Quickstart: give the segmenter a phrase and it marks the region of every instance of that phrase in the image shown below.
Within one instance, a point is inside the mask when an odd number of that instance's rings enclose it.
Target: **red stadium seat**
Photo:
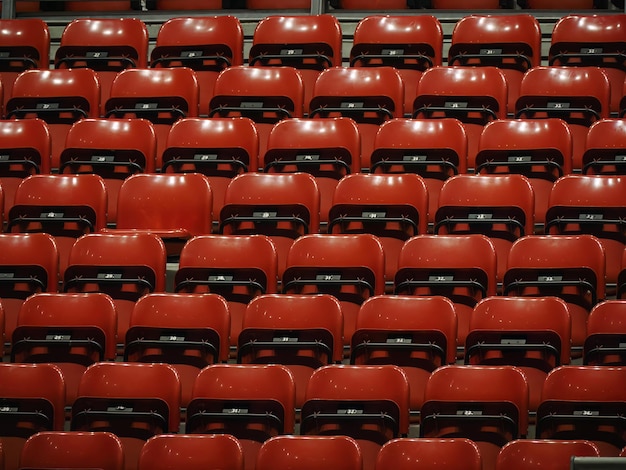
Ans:
[[[626,325],[624,321],[626,308],[626,303],[622,300],[606,300],[595,305],[589,314],[587,324],[587,332],[583,349],[583,365],[626,365],[626,352],[623,348],[623,339],[626,334]]]
[[[435,466],[439,470],[456,470],[460,468],[468,470],[482,470],[482,462],[479,449],[473,441],[464,438],[430,439],[400,438],[389,441],[381,448],[376,461],[376,470],[383,470],[391,468],[399,470],[428,470]]]
[[[404,115],[411,114],[418,82],[423,72],[430,67],[442,65],[443,32],[441,24],[435,16],[427,15],[379,15],[373,14],[365,17],[358,23],[354,31],[353,44],[350,53],[350,66],[357,67],[366,67],[389,66],[394,67],[400,74],[404,83]]]
[[[523,470],[530,467],[539,468],[568,468],[573,456],[599,456],[599,450],[591,441],[579,440],[550,440],[521,439],[510,442],[502,448],[496,462],[495,470]]]
[[[582,174],[626,174],[626,165],[624,157],[624,151],[626,147],[624,143],[624,138],[626,135],[626,121],[619,119],[603,119],[596,122],[590,126],[587,134],[584,152],[582,158]]]
[[[117,216],[117,202],[120,186],[125,179],[135,173],[150,173],[155,172],[156,135],[151,123],[143,119],[83,119],[73,124],[67,134],[65,146],[60,156],[60,165],[59,172],[70,174],[92,173],[100,175],[104,180],[108,196],[107,209],[107,222],[115,225]]]
[[[228,67],[243,64],[243,31],[239,18],[229,15],[222,16],[178,17],[168,19],[161,26],[157,35],[156,43],[150,54],[150,66],[154,68],[171,67],[188,67],[195,71],[199,84],[199,115],[204,116],[208,115],[209,102],[213,94],[214,83],[220,71]],[[157,0],[157,10],[209,9],[213,2],[221,8],[221,0],[187,0],[182,4],[177,0]]]
[[[372,68],[358,67],[333,67],[322,71],[315,83],[311,100],[309,104],[309,117],[350,117],[357,123],[361,136],[361,163],[362,169],[366,170],[370,168],[369,160],[375,136],[381,124],[391,119],[404,116],[404,85],[400,74],[394,67],[376,67]]]
[[[532,15],[524,14],[502,15],[477,15],[471,14],[460,19],[454,26],[448,57],[448,65],[475,66],[495,66],[502,70],[506,78],[508,89],[508,100],[507,110],[511,115],[515,110],[515,103],[518,97],[520,84],[524,73],[531,68],[541,65],[541,45],[542,35],[538,19]],[[468,3],[466,8],[472,8]]]

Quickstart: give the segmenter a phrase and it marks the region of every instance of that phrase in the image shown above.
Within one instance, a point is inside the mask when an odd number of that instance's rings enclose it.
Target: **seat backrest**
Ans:
[[[624,174],[626,170],[623,157],[625,147],[623,138],[626,134],[626,123],[621,119],[609,119],[599,120],[590,126],[587,134],[584,152],[582,156],[582,174]]]
[[[568,468],[573,456],[599,456],[599,450],[596,445],[590,441],[580,440],[551,440],[519,439],[508,443],[503,447],[498,456],[496,463],[496,470],[524,470],[528,465],[555,468],[559,467]]]
[[[620,53],[625,44],[623,31],[626,24],[626,14],[606,15],[575,14],[572,13],[561,17],[554,26],[551,36],[548,60],[548,65],[571,66],[597,66],[602,68],[611,82],[611,112],[618,112],[626,68],[620,57]]]
[[[61,36],[60,44],[55,53],[54,62],[55,68],[79,68],[86,67],[96,71],[101,85],[101,104],[106,103],[110,93],[111,83],[119,71],[129,68],[147,68],[148,43],[149,39],[147,26],[140,18],[76,18],[66,25]]]
[[[47,69],[49,65],[50,34],[47,23],[39,18],[12,18],[0,20],[0,50],[5,54],[0,65],[0,77],[4,94],[4,99],[2,109],[5,109],[6,102],[12,94],[13,83],[20,72],[30,69]],[[17,5],[18,12],[20,4]]]
[[[82,69],[30,70],[21,73],[15,80],[11,95],[6,105],[5,114],[8,119],[15,119],[32,118],[37,117],[45,121],[48,125],[51,137],[52,153],[51,169],[59,169],[59,156],[65,145],[65,140],[68,130],[74,122],[84,118],[95,118],[100,116],[100,99],[101,87],[96,72],[87,68]]]
[[[257,23],[253,35],[252,45],[249,54],[249,66],[290,66],[299,70],[304,83],[304,112],[308,113],[308,105],[313,89],[314,82],[321,71],[329,67],[342,65],[342,34],[340,22],[334,15],[326,14],[319,15],[297,15],[287,16],[275,15],[267,16]]]
[[[218,467],[224,470],[244,470],[244,456],[242,446],[234,436],[217,434],[195,435],[162,434],[150,438],[143,446],[139,459],[138,470],[167,470],[173,468],[184,468],[188,470],[197,470]]]
[[[424,70],[434,66],[442,65],[443,30],[439,21],[434,15],[411,15],[407,16],[374,14],[367,16],[360,20],[355,29],[350,54],[350,66],[360,67],[381,66],[391,66],[397,69],[402,77],[405,86],[404,107],[404,114],[410,114],[412,110],[412,104],[415,97],[416,84]]]
[[[626,365],[622,348],[621,339],[626,331],[626,325],[624,322],[624,311],[626,304],[623,300],[606,300],[595,305],[589,314],[587,324],[586,336],[583,351],[583,364],[588,365]]]
[[[527,14],[515,14],[513,15],[468,15],[462,18],[455,24],[452,34],[451,44],[448,53],[448,65],[475,66],[495,66],[502,70],[507,80],[508,90],[508,112],[512,114],[518,95],[520,82],[524,73],[531,68],[541,65],[541,45],[542,35],[539,22],[535,16]]]
[[[309,117],[335,117],[342,116],[351,118],[357,123],[361,136],[361,164],[363,169],[370,169],[369,159],[375,135],[380,125],[387,120],[402,117],[404,113],[404,84],[398,71],[392,67],[341,67],[337,66],[326,69],[320,74],[315,83],[311,100],[309,104]]]
[[[0,121],[0,163],[0,179],[4,200],[3,212],[6,217],[13,202],[16,189],[20,182],[29,175],[40,173],[46,174],[50,173],[51,139],[47,124],[39,119],[26,119],[22,120],[4,120]]]
[[[104,179],[108,196],[108,204],[107,221],[112,224],[116,223],[117,199],[119,188],[126,177],[136,173],[150,173],[155,171],[156,135],[152,124],[144,119],[83,119],[73,124],[67,134],[65,146],[60,156],[60,173],[78,174],[83,173],[96,173]]]
[[[222,16],[178,17],[169,19],[162,24],[157,35],[156,43],[150,54],[150,67],[156,68],[169,67],[187,67],[194,70],[199,80],[199,115],[204,116],[208,115],[208,109],[209,101],[213,94],[213,87],[219,72],[225,68],[243,64],[243,31],[240,21],[236,16],[226,15]],[[190,4],[180,5],[174,0],[163,0],[159,3],[176,3],[176,9],[187,8]],[[206,4],[202,3],[201,9],[209,8]]]
[[[21,468],[75,468],[96,466],[102,470],[124,470],[124,451],[121,441],[112,432],[58,432],[40,432],[30,437],[25,443],[20,461]]]
[[[416,97],[412,109],[412,116],[420,119],[450,117],[458,119],[465,124],[465,128],[468,138],[468,169],[475,168],[474,162],[479,135],[484,125],[494,120],[507,118],[508,87],[504,73],[497,67],[450,66],[430,68],[424,72],[417,85]]]
[[[89,12],[91,11],[95,13],[105,11],[131,11],[131,2],[134,3],[134,1],[122,0],[108,0],[104,1],[92,1],[88,2],[78,1],[69,1],[65,2],[65,11]]]
[[[471,470],[480,470],[482,466],[480,451],[474,442],[465,438],[430,439],[424,438],[398,438],[385,443],[379,452],[376,462],[376,470],[381,470],[392,468],[399,470],[425,470],[434,467],[438,470],[454,470],[460,468]]]
[[[287,470],[296,466],[304,470],[315,470],[321,467],[331,470],[362,470],[362,455],[358,443],[353,439],[347,436],[276,436],[263,443],[257,457],[256,470]]]

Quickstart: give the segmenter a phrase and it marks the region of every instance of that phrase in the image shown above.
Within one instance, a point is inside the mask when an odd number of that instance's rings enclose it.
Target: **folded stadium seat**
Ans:
[[[258,156],[259,138],[255,123],[248,118],[237,117],[235,118],[185,118],[174,123],[168,135],[164,151],[157,164],[163,173],[201,173],[208,177],[213,196],[213,213],[217,218],[223,206],[225,191],[232,178],[239,174],[258,170]]]
[[[24,300],[35,293],[44,292],[57,292],[59,281],[59,258],[56,243],[51,235],[43,233],[34,233],[30,234],[0,234],[0,297],[4,315],[4,323],[5,342],[9,343],[16,325],[18,313]]]
[[[264,171],[268,173],[279,173],[306,172],[314,175],[320,194],[320,221],[322,225],[322,232],[326,230],[329,212],[334,192],[339,180],[348,174],[361,172],[360,155],[360,134],[356,123],[350,118],[338,117],[336,118],[304,119],[296,118],[283,120],[273,127],[268,137],[267,149],[263,158]]]
[[[391,468],[399,470],[425,470],[431,468],[434,464],[438,470],[456,470],[460,468],[468,470],[482,470],[482,462],[479,449],[475,443],[469,439],[463,438],[429,439],[425,438],[399,438],[387,442],[380,450],[376,462],[376,470],[383,470]]]
[[[174,279],[175,291],[182,293],[193,293],[214,292],[225,298],[229,306],[230,318],[230,343],[233,347],[237,345],[238,337],[242,327],[243,316],[249,302],[255,297],[262,294],[272,294],[277,292],[277,276],[278,262],[276,250],[270,238],[263,235],[210,235],[195,237],[188,241],[181,251],[178,270]]]
[[[118,73],[111,84],[110,97],[104,104],[104,118],[143,118],[152,122],[157,136],[157,159],[162,155],[168,134],[173,123],[182,118],[198,116],[199,96],[199,87],[195,72],[187,67],[177,67],[161,69],[127,69]]]
[[[90,69],[74,69],[42,70],[37,69],[24,71],[15,79],[12,93],[6,105],[5,114],[7,119],[39,118],[46,122],[50,132],[52,149],[51,154],[51,170],[59,170],[59,156],[65,145],[65,140],[68,130],[74,122],[84,118],[95,118],[100,116],[100,97],[101,89],[96,72]]]
[[[502,70],[506,78],[508,89],[507,112],[512,115],[515,111],[515,104],[519,94],[520,83],[524,73],[533,67],[541,65],[541,31],[539,22],[535,16],[526,14],[516,14],[512,15],[469,15],[462,18],[455,24],[452,34],[451,43],[448,55],[448,65],[475,66],[494,66]]]
[[[94,14],[98,14],[98,12],[107,11],[117,11],[124,12],[132,10],[131,5],[132,2],[128,0],[110,0],[106,1],[65,1],[65,11],[88,12],[94,12]]]
[[[88,366],[96,362],[116,360],[116,331],[117,317],[115,305],[107,294],[78,294],[42,293],[33,295],[25,300],[18,315],[17,324],[12,336],[11,363],[54,363],[62,370],[66,387],[65,405],[70,408],[77,396],[78,387],[82,374]]]
[[[408,436],[409,426],[409,384],[405,374],[399,367],[391,365],[330,365],[317,369],[312,375],[305,392],[305,402],[301,411],[300,435],[345,435],[355,439],[362,451],[364,470],[373,470],[380,448],[391,439]]]
[[[524,119],[498,120],[487,124],[479,137],[475,173],[483,175],[520,173],[527,177],[533,188],[535,196],[535,233],[540,233],[544,230],[545,216],[552,187],[557,179],[572,172],[572,136],[568,124],[561,120],[551,118],[538,120]]]
[[[89,68],[96,71],[101,88],[100,104],[104,106],[110,95],[111,85],[117,73],[128,68],[147,68],[147,56],[149,36],[146,24],[138,18],[105,18],[101,19],[83,18],[77,18],[68,23],[62,33],[59,46],[55,53],[54,62],[55,68]],[[93,2],[74,2],[79,5],[93,7]],[[95,2],[103,5],[116,2]]]
[[[19,73],[29,69],[47,69],[49,65],[50,34],[47,23],[38,18],[0,19],[0,51],[3,57],[0,58],[0,81],[2,85],[4,99],[2,103],[2,109],[6,109],[6,102],[12,95],[13,83]],[[39,2],[26,2],[20,1],[15,4],[17,12],[34,5],[33,11],[39,11]]]
[[[500,0],[432,0],[432,8],[437,9],[459,10],[478,9],[500,9]]]
[[[507,442],[526,437],[528,429],[528,385],[524,373],[518,368],[511,366],[468,366],[453,365],[442,367],[434,371],[427,382],[421,414],[420,438],[464,437],[474,441],[479,447],[484,470],[493,468],[499,451]]]
[[[355,328],[357,315],[361,305],[368,297],[384,294],[384,251],[381,243],[373,234],[363,234],[339,235],[306,235],[299,238],[292,245],[287,255],[286,268],[282,277],[282,293],[299,294],[330,294],[336,297],[340,302],[344,319],[343,335],[346,352]]]
[[[401,10],[409,8],[407,0],[336,0],[331,3],[336,8],[351,10]]]
[[[611,112],[616,114],[619,110],[624,80],[626,76],[626,63],[623,56],[623,51],[626,44],[624,37],[624,29],[626,25],[626,15],[622,14],[608,15],[596,15],[570,14],[560,18],[555,25],[551,35],[551,42],[548,61],[549,65],[566,66],[598,66],[603,70],[609,79],[611,91],[610,108]]]
[[[341,234],[370,233],[377,236],[383,247],[385,254],[385,283],[392,287],[399,253],[405,241],[414,236],[426,234],[428,223],[428,190],[421,176],[414,174],[366,174],[360,173],[346,176],[339,181],[334,192],[331,206],[328,216],[328,233]]]
[[[113,434],[109,432],[82,432],[46,431],[31,436],[26,442],[22,451],[20,462],[20,468],[86,468],[96,466],[102,470],[124,470],[124,452],[121,441]]]
[[[92,173],[100,175],[103,179],[107,190],[107,223],[114,226],[117,218],[117,202],[119,190],[124,180],[135,173],[151,173],[155,172],[156,135],[151,122],[144,119],[83,119],[73,124],[67,134],[65,146],[60,155],[60,173],[71,174]]]
[[[605,298],[605,255],[600,241],[592,235],[568,236],[564,235],[554,236],[533,235],[522,237],[513,244],[506,260],[507,268],[503,281],[503,294],[513,296],[558,296],[568,303],[571,321],[572,354],[579,357],[586,335],[587,317],[594,305]]]
[[[413,104],[413,117],[421,119],[450,117],[458,119],[464,124],[468,140],[468,170],[473,173],[479,136],[486,124],[490,121],[507,118],[507,97],[508,89],[505,74],[497,67],[447,66],[445,67],[434,67],[425,71],[417,85],[416,99]]]
[[[255,470],[287,470],[297,468],[304,470],[314,470],[322,468],[329,470],[361,470],[363,465],[361,452],[358,443],[353,439],[347,436],[277,436],[270,439],[263,444],[258,453]]]
[[[309,379],[314,370],[323,366],[341,362],[343,358],[343,318],[341,306],[337,299],[327,294],[311,295],[268,294],[259,296],[251,300],[243,316],[242,330],[238,337],[237,354],[237,363],[248,364],[264,364],[273,363],[285,365],[293,375],[296,387],[296,408],[300,409],[304,401],[304,392]]]
[[[2,414],[2,424],[0,428],[0,440],[4,461],[4,468],[8,470],[21,468],[19,464],[22,449],[29,436],[44,431],[63,431],[65,418],[64,408],[65,402],[65,384],[61,370],[53,364],[20,364],[0,363],[0,403],[5,410]]]
[[[190,399],[192,387],[195,379],[201,369],[213,363],[226,362],[229,356],[229,345],[230,319],[227,302],[218,294],[188,294],[154,293],[141,297],[136,303],[131,314],[129,327],[125,337],[124,360],[130,362],[158,362],[169,363],[177,370],[181,383],[181,406],[186,407]]]
[[[503,297],[499,296],[485,299],[478,303],[471,314],[468,334],[465,345],[465,365],[513,365],[521,369],[527,378],[529,391],[529,412],[535,413],[539,404],[543,382],[551,369],[570,363],[571,322],[568,305],[559,297]]]
[[[391,364],[399,366],[404,370],[410,385],[410,407],[411,415],[417,417],[423,403],[423,394],[426,381],[435,368],[456,362],[456,341],[457,331],[455,306],[448,298],[438,296],[425,297],[383,295],[370,298],[363,303],[357,315],[355,329],[351,339],[350,352],[350,364],[371,365]]]
[[[222,16],[182,17],[171,18],[162,24],[157,35],[156,43],[150,54],[150,68],[173,67],[187,67],[194,70],[198,79],[199,89],[199,115],[207,116],[209,111],[208,106],[213,93],[214,84],[220,71],[233,65],[243,65],[243,31],[239,18],[229,15]],[[222,0],[188,0],[182,3],[178,0],[157,0],[157,10],[184,10],[188,8],[197,10],[210,8],[211,1],[216,1],[221,9]]]
[[[67,264],[70,250],[76,239],[85,234],[96,232],[106,228],[107,194],[104,182],[100,176],[94,174],[72,175],[39,175],[28,176],[19,185],[15,193],[14,202],[9,211],[7,233],[25,233],[42,232],[54,235],[59,254],[59,273],[62,279]]]
[[[622,300],[606,300],[595,305],[589,314],[587,324],[587,332],[583,349],[583,365],[626,365],[626,352],[624,348],[623,339],[626,334],[626,325],[624,321],[624,313],[626,309],[626,303]]]
[[[425,69],[442,65],[443,32],[441,24],[435,16],[427,15],[414,15],[408,16],[392,15],[368,15],[359,22],[354,30],[353,43],[350,52],[350,67],[367,67],[390,66],[395,68],[401,76],[404,83],[404,114],[410,117],[418,82]]]
[[[617,285],[617,299],[622,299],[625,297],[626,289],[626,249],[622,254],[621,266],[618,274]]]
[[[299,72],[294,67],[266,67],[232,66],[220,72],[216,80],[212,98],[209,103],[209,117],[232,117],[239,116],[248,117],[256,123],[260,139],[259,154],[263,156],[266,148],[268,135],[274,124],[284,119],[296,117],[303,117],[304,95],[304,82]]]
[[[17,187],[22,180],[28,176],[39,173],[45,174],[50,173],[50,163],[51,141],[49,132],[46,123],[39,119],[29,119],[25,120],[6,120],[0,121],[0,181],[5,205],[0,209],[6,217],[13,202]]]
[[[212,193],[209,180],[206,176],[197,173],[181,174],[153,174],[143,173],[133,175],[123,181],[119,191],[116,229],[123,231],[145,231],[155,233],[163,239],[169,260],[177,260],[183,246],[191,237],[212,233]]]
[[[342,33],[339,20],[335,16],[328,14],[317,15],[285,16],[274,15],[266,17],[257,23],[254,32],[248,62],[250,66],[288,66],[296,68],[300,73],[304,83],[304,113],[309,113],[308,105],[312,96],[314,83],[322,70],[335,66],[342,66]]]
[[[622,254],[626,245],[626,239],[623,233],[622,220],[626,214],[626,178],[618,176],[595,175],[569,175],[561,178],[555,182],[549,198],[549,205],[546,214],[546,234],[576,234],[587,233],[596,236],[602,244],[606,253],[606,280],[608,292],[613,292],[621,268]]]
[[[219,468],[225,470],[244,470],[243,450],[238,440],[230,435],[207,435],[163,434],[151,437],[143,446],[139,459],[138,470],[169,470],[176,468],[191,470],[199,470],[209,468]]]
[[[133,470],[137,468],[139,455],[145,442],[154,435],[167,433],[178,432],[180,421],[180,382],[175,369],[171,365],[160,363],[150,364],[115,362],[99,362],[88,367],[81,378],[78,396],[72,408],[70,430],[75,431],[98,431],[105,430],[113,433],[121,440],[124,450],[125,470]]]
[[[313,96],[309,104],[309,117],[316,118],[345,116],[352,118],[358,125],[361,136],[361,165],[364,172],[370,168],[370,159],[375,135],[382,123],[391,119],[403,117],[404,111],[404,86],[401,75],[394,67],[334,67],[324,70],[319,76],[314,85]]]
[[[515,105],[516,117],[521,118],[543,118],[550,117],[561,118],[569,124],[573,139],[573,171],[580,171],[582,167],[582,156],[589,127],[598,120],[609,117],[610,111],[610,83],[605,73],[597,67],[538,66],[528,71],[524,76],[521,83],[519,97]]]
[[[497,270],[498,282],[502,281],[506,266],[507,254],[516,239],[534,232],[534,192],[529,180],[522,174],[485,176],[471,175],[458,175],[446,180],[440,192],[439,207],[435,215],[434,234],[464,234],[479,233],[490,237],[496,249],[497,255]]]
[[[245,469],[254,470],[258,452],[264,442],[274,436],[294,433],[295,419],[295,384],[291,372],[284,366],[276,364],[265,365],[217,364],[203,368],[193,386],[192,400],[188,405],[185,432],[189,434],[231,434],[240,441],[244,454]]]
[[[102,292],[108,294],[113,300],[116,306],[117,314],[117,344],[123,344],[130,320],[131,314],[137,300],[148,292],[165,292],[165,277],[166,263],[165,248],[162,241],[156,234],[140,233],[127,234],[105,233],[90,234],[78,239],[70,249],[68,266],[63,277],[64,283],[64,291],[78,293]]]
[[[573,456],[599,456],[599,451],[596,445],[590,441],[580,440],[519,439],[508,443],[502,448],[497,458],[495,470],[523,470],[530,467],[539,468],[569,468],[570,462]]]
[[[245,173],[234,177],[226,189],[223,207],[219,217],[220,223],[220,233],[227,235],[241,235],[260,234],[269,236],[276,247],[278,258],[278,277],[282,277],[287,253],[295,239],[307,234],[319,233],[319,207],[320,199],[318,187],[313,176],[307,173],[273,174]]]
[[[623,416],[626,405],[626,397],[622,385],[626,377],[626,367],[570,366],[557,367],[549,373],[544,383],[541,400],[537,414],[536,439],[582,439],[594,442],[598,448],[601,456],[617,456],[625,445]]]
[[[457,321],[457,349],[462,356],[469,325],[470,315],[477,302],[484,298],[496,295],[497,291],[496,270],[497,265],[496,250],[491,240],[484,235],[473,234],[469,235],[419,235],[408,240],[401,250],[398,259],[398,269],[394,280],[395,294],[427,296],[442,295],[452,300],[455,306]]]
[[[598,121],[590,126],[587,134],[584,152],[582,158],[582,174],[626,174],[626,166],[624,137],[626,136],[626,122],[621,119],[603,119]]]
[[[376,134],[370,161],[372,173],[416,173],[422,177],[428,189],[428,224],[434,223],[434,215],[438,206],[440,188],[446,179],[457,174],[467,173],[467,137],[464,126],[461,122],[453,118],[413,120],[415,119],[391,119],[382,124]]]

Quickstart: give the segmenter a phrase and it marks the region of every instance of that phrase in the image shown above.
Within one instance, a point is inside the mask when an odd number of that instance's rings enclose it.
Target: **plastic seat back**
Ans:
[[[346,176],[339,181],[336,187],[328,217],[328,232],[337,234],[370,233],[377,236],[383,246],[385,254],[385,276],[389,284],[393,284],[393,278],[397,269],[397,259],[404,242],[410,238],[427,232],[428,218],[428,190],[421,176],[414,174],[366,174],[361,173]]]
[[[586,336],[583,348],[583,365],[608,365],[617,366],[626,365],[626,358],[622,340],[626,332],[626,326],[623,321],[626,304],[623,300],[606,300],[595,305],[589,314],[587,324]]]
[[[361,451],[357,442],[348,436],[276,436],[265,442],[259,451],[255,469],[260,470],[287,470],[296,466],[305,470],[313,470],[321,467],[331,470],[361,470],[363,465]]]
[[[610,81],[611,89],[610,110],[615,113],[619,111],[619,105],[622,97],[621,92],[626,74],[626,65],[621,56],[621,52],[625,44],[623,31],[626,26],[626,15],[620,14],[613,15],[569,14],[560,18],[554,26],[551,36],[548,61],[549,65],[568,66],[596,66],[601,68],[605,73]]]
[[[111,85],[109,98],[103,105],[103,113],[105,118],[143,118],[152,122],[157,136],[157,155],[162,155],[169,130],[174,122],[185,117],[197,117],[199,112],[199,89],[198,80],[194,71],[186,66],[160,69],[127,69],[120,72],[116,75]]]
[[[131,313],[135,303],[139,298],[148,293],[165,291],[166,254],[164,244],[156,234],[140,233],[127,234],[105,233],[92,234],[79,238],[72,247],[69,256],[68,266],[64,274],[64,291],[69,292],[102,292],[107,294],[114,300],[117,310],[117,343],[123,344]]]
[[[188,470],[199,470],[218,467],[227,470],[244,470],[244,460],[243,450],[238,440],[230,435],[183,435],[167,434],[152,437],[143,446],[139,459],[138,470],[167,470],[173,468],[184,468]]]
[[[62,370],[66,385],[66,405],[71,406],[77,395],[79,381],[86,368],[93,363],[108,360],[114,360],[116,356],[116,338],[117,316],[115,306],[111,298],[105,294],[80,294],[40,293],[32,296],[25,300],[18,315],[17,324],[12,336],[11,363],[54,363]]]
[[[338,118],[302,119],[296,118],[283,120],[275,125],[268,137],[267,149],[263,158],[264,171],[270,173],[308,172],[314,176],[320,193],[320,219],[325,228],[328,221],[328,214],[332,201],[332,197],[339,180],[349,174],[360,172],[361,168],[360,157],[360,135],[356,123],[350,118],[336,117]]]
[[[304,112],[308,114],[308,104],[312,95],[314,83],[321,71],[327,68],[335,66],[341,66],[342,56],[342,34],[340,22],[333,14],[285,16],[274,15],[268,16],[258,22],[253,35],[253,40],[249,55],[249,66],[288,66],[296,68],[300,73],[304,83]]]
[[[535,196],[535,217],[536,231],[542,231],[551,190],[554,183],[557,179],[572,172],[572,136],[568,124],[559,119],[524,120],[520,119],[494,121],[486,125],[480,136],[476,158],[476,173],[487,175],[503,173],[507,174],[518,173],[527,177],[532,185]]]
[[[621,119],[603,119],[591,125],[589,128],[586,139],[584,152],[582,158],[582,174],[622,174],[626,173],[626,166],[623,159],[624,139],[626,131],[626,123]]]
[[[495,469],[498,470],[523,470],[527,465],[538,466],[549,468],[566,468],[569,466],[573,456],[583,456],[594,457],[599,456],[599,450],[591,441],[579,440],[550,440],[520,439],[510,442],[504,446],[498,456]]]
[[[201,173],[208,177],[213,196],[213,214],[217,217],[221,210],[226,189],[232,178],[239,174],[258,170],[259,136],[254,122],[248,118],[186,118],[174,123],[168,135],[165,149],[156,166],[164,173]]]
[[[424,71],[429,68],[442,65],[443,30],[439,21],[435,16],[427,15],[412,15],[408,16],[392,15],[373,15],[367,16],[360,21],[354,31],[353,42],[350,52],[350,66],[359,67],[392,66],[399,71],[404,83],[404,114],[410,116],[418,81]]]
[[[334,295],[341,302],[344,320],[344,342],[347,347],[354,331],[357,313],[362,303],[369,297],[383,294],[385,290],[384,277],[384,251],[381,243],[373,234],[341,234],[337,235],[308,235],[298,238],[291,247],[287,255],[286,268],[282,278],[282,293],[301,294],[315,294],[322,293]]]
[[[217,294],[188,294],[155,293],[145,295],[137,301],[131,313],[129,325],[125,338],[124,360],[132,362],[162,362],[171,364],[178,372],[182,389],[181,406],[186,407],[190,399],[192,386],[197,375],[202,368],[214,363],[227,362],[229,354],[230,317],[226,300]]]
[[[369,159],[375,135],[379,127],[383,122],[395,118],[403,117],[404,109],[404,84],[398,71],[392,67],[377,67],[373,68],[357,67],[333,67],[325,70],[321,73],[315,83],[311,100],[309,104],[309,117],[315,118],[324,117],[350,117],[357,123],[361,137],[361,165],[363,169],[369,169],[370,165]]]
[[[51,157],[51,137],[46,123],[39,119],[26,119],[22,120],[8,120],[0,121],[0,179],[4,200],[4,216],[8,215],[10,207],[13,203],[15,193],[19,184],[25,178],[31,175],[40,173],[45,174],[50,173]]]
[[[357,315],[355,329],[351,339],[350,352],[350,363],[360,365],[392,364],[401,367],[404,371],[410,384],[410,408],[412,415],[417,415],[422,406],[425,383],[432,371],[441,366],[454,363],[456,359],[457,320],[454,304],[447,298],[438,296],[428,297],[396,296],[384,295],[370,298],[363,303]]]
[[[275,364],[261,365],[220,364],[206,367],[199,374],[194,384],[191,401],[187,408],[186,433],[191,434],[230,434],[237,438],[242,445],[246,470],[253,470],[259,450],[264,442],[274,436],[285,434],[293,434],[295,423],[295,384],[291,372],[284,366]]]
[[[67,134],[65,147],[60,156],[60,173],[74,174],[91,173],[100,175],[103,179],[107,189],[108,201],[107,222],[114,225],[116,221],[117,203],[119,190],[123,180],[135,173],[153,173],[155,169],[156,135],[151,123],[143,119],[83,119],[73,124]]]
[[[508,87],[504,73],[496,67],[448,66],[446,67],[434,67],[425,71],[417,85],[416,97],[413,104],[413,117],[421,119],[426,118],[439,118],[448,117],[459,119],[464,125],[468,139],[468,168],[471,172],[475,167],[475,158],[479,136],[486,124],[494,120],[507,118],[507,105]]]
[[[156,68],[171,67],[188,67],[195,71],[199,84],[199,115],[204,116],[208,115],[209,110],[208,106],[213,93],[214,84],[220,71],[228,67],[243,64],[243,31],[239,18],[229,15],[222,16],[178,17],[169,19],[162,24],[157,35],[156,44],[150,54],[150,67]],[[183,5],[175,0],[158,0],[158,9],[170,9],[168,5],[175,6],[175,10],[185,9],[193,6],[194,0]],[[209,9],[206,0],[196,1],[203,6],[190,9]]]
[[[64,28],[54,60],[55,68],[89,68],[96,71],[101,87],[101,104],[105,104],[109,97],[112,82],[118,72],[128,68],[147,68],[147,56],[149,36],[146,24],[138,18],[79,18],[73,20]]]
[[[569,124],[573,139],[573,166],[574,170],[582,168],[582,156],[589,126],[599,120],[610,116],[610,82],[604,72],[598,67],[568,67],[567,66],[536,66],[525,74],[520,85],[519,97],[515,105],[515,116],[519,118],[539,118],[554,117],[563,119]]]
[[[267,294],[259,296],[250,301],[243,317],[242,330],[238,337],[237,354],[237,361],[244,364],[257,363],[261,364],[274,363],[285,365],[292,371],[296,385],[296,407],[300,409],[304,400],[304,393],[309,379],[314,370],[325,365],[342,362],[343,356],[343,318],[341,306],[337,299],[327,294],[314,295]]]
[[[425,470],[435,465],[437,469],[446,470],[454,470],[460,468],[471,470],[479,470],[483,467],[479,449],[473,441],[463,438],[433,439],[400,438],[389,441],[381,448],[376,461],[376,470],[381,470],[389,468],[394,468],[398,470]]]
[[[40,118],[46,122],[50,132],[52,149],[51,154],[51,167],[54,171],[59,168],[59,157],[64,147],[67,133],[73,123],[84,118],[95,118],[100,116],[100,98],[101,88],[96,72],[90,69],[29,70],[21,73],[15,80],[13,88],[5,109],[5,115],[9,119]]]
[[[241,116],[250,118],[256,123],[260,138],[259,153],[264,154],[269,133],[274,124],[286,118],[303,117],[304,95],[304,83],[299,71],[292,67],[280,67],[260,66],[256,67],[240,66],[233,66],[220,72],[216,80],[212,98],[209,103],[209,117],[230,117]]]
[[[514,15],[469,15],[464,17],[455,24],[452,34],[451,44],[448,54],[448,65],[475,66],[495,66],[502,70],[506,78],[508,89],[508,113],[515,113],[515,103],[518,97],[520,83],[524,73],[531,68],[541,65],[541,31],[539,22],[535,16],[526,14],[516,14]]]

